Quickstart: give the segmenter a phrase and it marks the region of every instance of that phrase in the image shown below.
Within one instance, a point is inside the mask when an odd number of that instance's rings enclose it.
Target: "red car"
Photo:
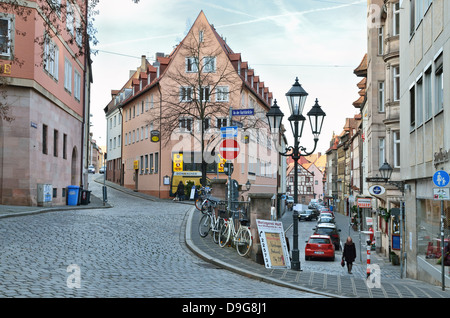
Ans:
[[[312,235],[306,243],[305,252],[305,260],[309,260],[312,258],[326,258],[334,261],[335,257],[335,248],[332,241],[330,237],[325,235]]]

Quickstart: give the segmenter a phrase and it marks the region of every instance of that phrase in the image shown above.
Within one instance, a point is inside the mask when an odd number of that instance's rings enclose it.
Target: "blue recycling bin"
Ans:
[[[78,203],[79,193],[80,187],[75,185],[72,185],[68,186],[68,205],[76,206]]]

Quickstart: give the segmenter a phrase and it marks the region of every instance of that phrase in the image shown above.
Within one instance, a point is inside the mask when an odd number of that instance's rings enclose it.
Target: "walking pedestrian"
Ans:
[[[349,275],[350,274],[352,274],[351,269],[352,271],[352,264],[356,258],[356,248],[354,243],[353,242],[351,237],[348,237],[345,244],[344,245],[343,255],[343,259],[346,262]]]

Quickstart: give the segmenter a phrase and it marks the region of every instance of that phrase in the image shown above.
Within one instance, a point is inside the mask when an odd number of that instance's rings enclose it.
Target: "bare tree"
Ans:
[[[215,158],[217,144],[220,140],[220,126],[231,125],[228,118],[231,105],[240,105],[240,101],[243,83],[223,48],[217,44],[218,40],[213,32],[208,32],[202,26],[196,27],[194,26],[176,49],[181,56],[184,63],[175,65],[164,74],[175,85],[165,85],[161,86],[162,100],[162,110],[159,118],[161,138],[167,146],[174,137],[189,133],[193,141],[199,143],[201,147],[201,161],[202,185],[206,184],[207,165],[211,162],[211,158]],[[251,117],[239,118],[244,124],[243,130],[262,124],[256,117]],[[213,123],[218,123],[214,128]]]

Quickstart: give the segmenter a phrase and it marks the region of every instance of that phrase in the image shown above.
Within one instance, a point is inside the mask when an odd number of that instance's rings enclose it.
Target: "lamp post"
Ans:
[[[308,93],[301,86],[296,78],[295,82],[290,90],[286,94],[289,107],[290,107],[291,115],[288,119],[290,123],[294,138],[294,146],[290,146],[286,148],[285,152],[280,152],[280,156],[291,157],[294,161],[294,205],[298,203],[298,162],[301,156],[306,156],[311,155],[315,151],[320,133],[322,128],[323,120],[326,115],[321,108],[316,98],[315,104],[307,114],[314,139],[314,149],[308,153],[305,147],[300,146],[300,142],[306,118],[302,114]],[[296,271],[300,271],[300,265],[298,245],[298,211],[293,209],[293,244],[291,268]],[[274,103],[266,115],[269,123],[270,129],[272,133],[278,133],[281,126],[282,119],[284,115],[277,104],[275,99]]]

